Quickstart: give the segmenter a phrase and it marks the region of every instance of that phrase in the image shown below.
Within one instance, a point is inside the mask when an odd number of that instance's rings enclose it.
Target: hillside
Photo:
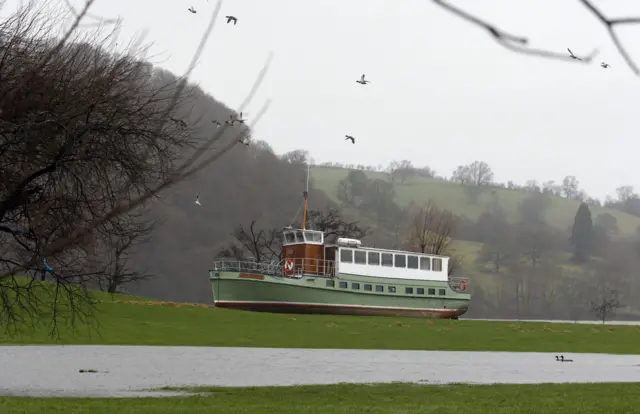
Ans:
[[[481,196],[477,204],[471,204],[466,201],[462,186],[456,183],[442,180],[417,177],[408,179],[405,183],[395,183],[396,196],[394,201],[401,207],[405,207],[412,201],[418,204],[424,203],[431,199],[439,205],[450,210],[454,213],[475,220],[486,210],[493,197],[497,197],[505,211],[510,222],[516,219],[519,204],[531,193],[520,190],[515,190],[500,188],[495,188]],[[569,228],[572,224],[579,205],[578,201],[570,200],[557,196],[551,196],[552,203],[546,212],[545,217],[548,224],[562,230]],[[336,191],[339,182],[347,176],[349,170],[344,168],[313,167],[310,174],[317,189],[321,189],[328,197],[337,202]],[[634,236],[640,223],[640,218],[620,211],[595,206],[591,208],[593,217],[603,213],[608,213],[616,217],[621,236]],[[389,174],[381,172],[364,171],[368,178],[388,180]]]

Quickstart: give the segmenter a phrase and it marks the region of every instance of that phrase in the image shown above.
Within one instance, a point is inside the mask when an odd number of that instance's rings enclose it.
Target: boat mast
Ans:
[[[303,201],[303,216],[302,231],[306,230],[307,214],[307,203],[309,184],[310,162],[310,160],[307,160],[307,167],[306,188],[304,192],[303,193],[304,200]]]

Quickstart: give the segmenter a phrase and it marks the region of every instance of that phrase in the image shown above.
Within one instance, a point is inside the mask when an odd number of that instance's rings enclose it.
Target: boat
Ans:
[[[215,261],[209,273],[215,307],[260,312],[306,314],[326,314],[442,318],[456,319],[467,311],[470,298],[469,279],[448,276],[449,257],[398,250],[383,249],[363,246],[361,240],[348,238],[337,238],[334,243],[326,242],[324,232],[306,228],[308,188],[304,193],[302,228],[285,227],[282,231],[282,260],[277,262],[260,262],[230,258],[222,258]]]

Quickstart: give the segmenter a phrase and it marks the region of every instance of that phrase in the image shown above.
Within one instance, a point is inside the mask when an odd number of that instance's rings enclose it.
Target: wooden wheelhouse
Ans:
[[[335,275],[335,266],[334,266],[336,247],[329,245],[325,245],[324,232],[316,230],[306,230],[307,212],[307,201],[308,191],[304,191],[303,212],[303,216],[302,229],[295,229],[288,227],[283,230],[282,257],[283,257],[284,275],[293,277],[305,274],[310,275],[327,276],[331,277]]]

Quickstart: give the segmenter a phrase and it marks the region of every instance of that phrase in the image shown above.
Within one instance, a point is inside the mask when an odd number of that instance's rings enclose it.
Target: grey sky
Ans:
[[[359,164],[388,164],[390,160],[410,159],[415,165],[428,165],[447,176],[457,165],[483,159],[492,166],[497,180],[523,183],[528,179],[560,181],[566,175],[576,175],[585,191],[600,198],[622,184],[640,185],[636,166],[639,150],[636,116],[640,113],[640,79],[633,76],[615,50],[602,26],[575,0],[514,0],[456,1],[508,31],[529,37],[533,45],[564,52],[568,46],[577,54],[587,54],[595,47],[601,51],[591,66],[526,57],[506,51],[491,40],[487,34],[425,0],[296,0],[225,0],[221,15],[232,14],[239,18],[237,27],[220,20],[192,78],[207,92],[233,109],[240,104],[270,51],[275,55],[268,76],[245,116],[250,119],[268,97],[274,100],[268,113],[257,127],[253,138],[268,141],[278,153],[298,148],[308,149],[317,162],[330,161]],[[124,19],[123,41],[148,28],[147,41],[154,41],[151,61],[180,74],[186,69],[215,5],[215,0],[97,0],[92,13]],[[596,2],[610,15],[640,16],[640,0],[620,0],[616,2]],[[640,39],[640,27],[620,30],[629,49],[640,63]],[[354,82],[363,71],[372,82],[364,87]],[[357,137],[356,146],[344,141],[345,133]],[[598,67],[601,59],[613,65],[607,70]],[[193,15],[186,10],[192,4],[199,12]],[[7,8],[15,7],[16,0],[8,2]]]

